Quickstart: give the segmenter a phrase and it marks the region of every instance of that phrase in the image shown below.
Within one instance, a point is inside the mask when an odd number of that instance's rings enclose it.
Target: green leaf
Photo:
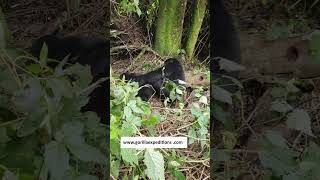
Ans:
[[[106,157],[96,148],[92,146],[87,144],[82,136],[83,128],[84,127],[82,123],[78,122],[70,122],[65,124],[64,124],[62,129],[64,136],[64,143],[73,155],[74,155],[79,159],[85,162],[90,162],[105,163],[106,161]]]
[[[48,54],[48,48],[46,44],[47,43],[44,43],[41,49],[40,54],[40,58],[39,56],[40,60],[40,64],[42,65],[46,65]]]
[[[172,174],[175,179],[176,180],[186,180],[186,179],[185,175],[181,172],[177,170],[173,170],[173,173]]]
[[[287,92],[287,90],[285,88],[281,87],[273,87],[271,90],[271,94],[273,98],[281,98],[286,96]]]
[[[127,106],[131,108],[131,109],[134,113],[143,114],[144,114],[144,111],[140,108],[137,106],[137,104],[136,100],[130,100],[127,105]]]
[[[169,161],[168,163],[170,166],[177,167],[182,165],[178,162],[173,160],[174,161]]]
[[[121,152],[120,144],[119,141],[111,139],[110,142],[110,148],[111,154],[112,154],[118,158],[120,158]]]
[[[145,152],[144,159],[144,163],[146,166],[147,167],[146,172],[147,176],[152,180],[163,180],[165,179],[164,172],[164,159],[161,153],[152,149],[147,149]]]
[[[67,170],[70,168],[69,163],[69,155],[66,148],[61,144],[59,144],[55,141],[51,141],[50,143],[45,146],[45,151],[44,155],[45,159],[45,163],[47,164],[49,171],[53,179],[58,180],[63,179],[64,176]]]
[[[91,70],[90,71],[90,66],[86,65],[87,66],[83,66],[78,63],[75,63],[77,64],[71,66],[64,70],[64,74],[65,73],[72,76],[76,76],[77,78],[78,79],[74,82],[73,83],[78,89],[80,91],[85,88],[91,83],[92,79]]]
[[[132,136],[136,134],[137,133],[137,129],[136,126],[135,126],[131,123],[126,121],[124,122],[123,122],[121,130],[122,130],[122,135],[125,136]]]
[[[193,144],[194,143],[196,138],[197,138],[196,132],[194,128],[190,128],[188,131],[188,136],[189,136],[188,140],[188,144]]]
[[[194,102],[191,108],[191,113],[193,116],[193,117],[197,118],[201,116],[202,116],[202,114],[199,104],[195,103]]]
[[[112,176],[116,178],[118,178],[119,174],[120,166],[120,161],[118,160],[114,161],[112,161],[111,164],[110,171]]]
[[[8,142],[5,147],[3,152],[0,153],[0,158],[1,165],[3,165],[7,167],[7,168],[11,168],[20,169],[21,174],[22,173],[33,173],[35,168],[33,164],[35,153],[34,149],[38,147],[39,146],[38,142],[35,137],[36,136],[30,136],[22,138],[17,138],[13,141]],[[2,150],[1,147],[0,150]]]
[[[132,149],[124,148],[125,149],[121,149],[121,156],[123,160],[131,164],[132,165],[138,165],[138,158],[136,149]]]
[[[89,98],[85,96],[78,96],[71,98],[63,97],[61,100],[62,107],[59,112],[57,116],[63,121],[70,121],[74,117],[81,116],[81,114],[80,109],[88,102]]]
[[[212,95],[213,99],[220,101],[225,103],[232,104],[232,94],[224,89],[218,86],[213,86],[212,89]]]
[[[231,130],[234,129],[235,126],[233,121],[232,121],[230,112],[226,111],[223,110],[221,106],[218,105],[214,105],[212,115],[213,113],[213,115],[215,119],[213,120],[217,120],[221,122],[225,126],[227,130]],[[212,123],[215,124],[215,122]]]
[[[35,78],[32,78],[28,79],[26,84],[27,88],[23,90],[16,91],[15,94],[14,101],[19,110],[25,112],[31,112],[35,110],[39,109],[39,101],[42,95],[43,97],[44,95],[44,91],[42,86],[41,85],[39,80]]]
[[[132,118],[133,114],[132,115],[132,111],[130,107],[126,106],[127,107],[124,107],[123,113],[126,119],[128,119]]]
[[[298,130],[303,132],[311,136],[314,136],[311,129],[311,119],[309,115],[306,111],[299,109],[297,109],[288,115],[288,118],[286,122],[288,128],[290,128]]]
[[[134,4],[136,8],[136,12],[140,18],[140,15],[141,17],[142,12],[139,7],[139,0],[134,0]]]
[[[288,149],[280,148],[275,146],[271,144],[267,141],[263,141],[260,147],[259,146],[260,149],[258,153],[261,163],[264,167],[272,169],[274,173],[278,176],[284,175],[290,173],[294,171],[297,165],[295,160],[297,153],[294,152]]]
[[[64,96],[70,98],[72,97],[72,87],[69,81],[65,78],[54,78],[47,81],[48,85],[52,90],[55,96],[55,97],[59,97]]]
[[[207,111],[203,111],[201,116],[200,117],[199,116],[197,120],[199,125],[200,125],[201,128],[207,128],[209,124],[210,117],[209,110]]]
[[[274,111],[282,113],[284,113],[288,112],[293,109],[291,105],[290,105],[285,101],[276,101],[272,102],[271,106],[271,110]]]
[[[42,69],[40,65],[38,64],[31,64],[26,67],[28,71],[36,75],[39,75],[42,71]]]
[[[302,157],[302,160],[300,164],[299,174],[308,175],[308,178],[304,177],[304,179],[311,180],[315,179],[319,179],[320,175],[320,166],[319,168],[320,160],[320,147],[319,145],[314,143],[315,142],[310,142],[310,143],[309,147],[306,148]]]
[[[274,145],[278,147],[284,148],[288,148],[286,142],[286,141],[281,135],[279,132],[269,130],[269,131],[266,132],[266,138]]]
[[[33,133],[39,128],[40,128],[40,125],[43,120],[45,116],[44,111],[40,109],[37,111],[33,111],[32,113],[28,114],[26,119],[24,119],[20,128],[19,128],[17,133],[18,137],[24,137],[29,135]]]
[[[158,121],[159,123],[160,119],[159,115],[154,115],[152,116],[148,119],[147,120],[143,120],[141,123],[142,125],[149,126],[156,125]]]

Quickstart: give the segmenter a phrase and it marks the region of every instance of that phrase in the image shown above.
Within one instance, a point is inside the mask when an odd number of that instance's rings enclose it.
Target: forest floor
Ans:
[[[49,1],[27,0],[13,0],[2,6],[10,30],[12,31],[14,40],[16,46],[25,49],[29,48],[33,40],[40,36],[51,32],[56,28],[57,24],[63,25],[64,32],[67,34],[86,34],[108,38],[110,28],[111,32],[112,46],[119,46],[124,44],[129,46],[122,49],[120,53],[113,53],[111,57],[112,59],[112,68],[116,74],[120,74],[126,71],[140,73],[149,71],[160,66],[163,61],[155,52],[145,47],[151,47],[151,36],[146,27],[146,23],[139,18],[130,16],[122,16],[112,13],[110,18],[109,11],[109,4],[102,1],[96,1],[89,3],[75,15],[69,17],[68,13],[64,8],[64,1],[55,0]],[[258,110],[261,115],[269,112],[268,90],[272,86],[269,84],[262,85],[246,88],[242,92],[244,101],[242,102],[243,106],[238,103],[234,109],[234,119],[238,127],[246,127],[241,128],[237,131],[238,143],[238,149],[234,154],[235,163],[227,167],[239,172],[244,172],[241,179],[259,179],[260,175],[264,173],[259,163],[257,163],[257,155],[252,151],[257,148],[256,140],[252,135],[257,136],[261,136],[266,130],[277,129],[288,135],[287,138],[289,142],[296,137],[295,133],[288,132],[287,128],[283,127],[283,123],[278,123],[278,125],[271,125],[260,122],[263,126],[247,125],[247,121],[254,122],[260,116],[252,117]],[[231,1],[228,5],[230,11],[235,18],[236,24],[241,31],[260,34],[264,34],[268,32],[275,19],[281,19],[281,8],[266,9],[256,1],[239,0],[241,1]],[[151,105],[153,109],[159,111],[166,121],[162,122],[158,127],[158,132],[160,136],[173,135],[180,133],[186,135],[186,131],[183,129],[192,123],[192,118],[190,112],[177,116],[175,109],[165,108],[162,103],[153,99]],[[312,122],[312,130],[315,135],[319,137],[320,131],[320,87],[319,79],[308,79],[314,86],[314,92],[307,94],[303,94],[300,100],[301,104],[300,108],[305,109],[310,115]],[[203,179],[208,178],[210,169],[209,164],[209,160],[205,161],[188,161],[181,169],[189,179]],[[296,10],[297,15],[294,16],[294,20],[302,23],[299,27],[292,31],[296,33],[303,33],[320,27],[319,18],[305,16],[306,13],[302,10]],[[185,151],[176,151],[194,160],[203,158],[204,153],[199,148],[199,144],[194,144]],[[193,78],[203,77],[206,72],[200,68],[199,72],[194,72],[194,64],[189,62],[183,62],[185,70],[191,73],[190,77],[194,76]],[[211,137],[215,137],[217,145],[222,142],[218,139],[221,135],[219,131]],[[285,6],[290,7],[290,5],[283,4],[281,7]],[[110,27],[108,18],[112,21]],[[281,1],[287,3],[291,1]],[[209,99],[209,91],[207,95]]]
[[[152,38],[153,34],[146,29],[147,25],[145,20],[135,15],[125,16],[117,14],[113,7],[111,7],[111,38],[112,48],[116,48],[117,50],[111,51],[112,65],[111,63],[112,70],[115,74],[119,75],[126,72],[141,74],[145,73],[160,67],[167,57],[160,57],[152,48]],[[163,103],[155,98],[149,100],[153,112],[157,112],[161,115],[162,121],[156,126],[158,136],[188,136],[188,129],[194,122],[191,112],[186,107],[181,115],[179,112],[179,107],[165,107]],[[182,149],[176,150],[177,156],[186,157],[186,163],[179,168],[188,179],[208,179],[210,174],[209,159],[209,148],[201,148],[200,143],[193,143],[186,149]],[[200,63],[196,60],[194,62],[190,62],[180,59],[185,71],[187,84],[196,87],[202,87],[206,89],[205,94],[209,100],[210,98],[208,79],[208,70],[205,66],[205,64],[199,66]],[[188,99],[187,96],[187,104],[192,104],[192,98]],[[170,175],[165,177],[170,180]],[[169,149],[168,152],[172,153]],[[209,139],[209,133],[207,137]]]
[[[146,27],[141,18],[133,16],[122,16],[112,13],[110,18],[109,9],[110,9],[109,4],[104,1],[92,1],[92,3],[86,3],[77,13],[73,14],[69,12],[65,9],[65,1],[60,1],[56,0],[50,1],[26,0],[5,1],[2,6],[8,25],[13,37],[14,46],[28,51],[33,41],[39,37],[53,32],[58,26],[62,27],[64,35],[83,34],[91,36],[96,36],[109,39],[109,29],[111,29],[111,44],[113,48],[119,45],[134,46],[134,48],[124,48],[119,52],[111,53],[111,65],[115,74],[120,74],[126,71],[142,73],[161,66],[163,60],[151,49],[144,49],[145,46],[151,47],[150,34],[146,31]],[[177,115],[177,108],[165,108],[163,104],[155,99],[150,101],[153,110],[160,112],[161,116],[164,121],[157,126],[157,133],[162,136],[182,135],[187,136],[186,128],[194,123],[190,112]],[[200,143],[195,143],[186,150],[177,150],[176,154],[182,154],[187,157],[187,162],[181,167],[181,171],[190,179],[208,179],[209,175],[209,151],[203,152],[200,147]],[[184,61],[183,65],[188,74],[189,79],[197,81],[197,78],[203,79],[208,73],[203,67],[195,68],[193,63]],[[196,161],[204,158],[202,157],[207,156],[206,160]],[[209,93],[207,90],[206,95],[209,100]],[[207,83],[204,88],[209,88]],[[109,23],[110,19],[111,25]]]
[[[259,80],[254,77],[240,80],[244,86],[241,92],[241,101],[235,102],[232,114],[232,119],[236,126],[236,130],[233,132],[236,138],[236,142],[233,150],[231,150],[232,157],[222,165],[218,161],[213,159],[213,179],[225,179],[233,177],[239,180],[263,179],[269,172],[260,164],[258,153],[259,145],[259,141],[266,133],[271,131],[278,132],[286,139],[286,143],[291,147],[297,148],[299,152],[303,152],[308,145],[308,140],[313,139],[304,134],[287,128],[284,117],[270,119],[270,112],[272,100],[271,93],[277,85],[276,83],[259,83],[250,80]],[[277,3],[273,6],[263,6],[260,1],[250,0],[251,1],[241,0],[239,1],[227,1],[226,4],[234,19],[238,30],[247,34],[255,34],[264,36],[266,39],[271,36],[276,36],[285,40],[289,34],[298,35],[307,34],[320,27],[320,22],[317,13],[320,5],[316,5],[312,10],[305,8],[302,3],[293,5],[297,1],[283,1],[279,4]],[[298,97],[295,108],[304,109],[310,115],[312,131],[317,138],[320,134],[320,82],[319,78],[307,78],[302,81],[312,84],[313,88],[313,92],[303,93]],[[226,129],[220,125],[210,138],[214,139],[211,145],[214,148],[226,149],[223,144],[226,143],[222,138]],[[278,30],[275,22],[283,22],[287,23],[284,29]],[[259,51],[258,46],[252,45],[252,51]],[[285,31],[284,36],[278,36],[279,31]],[[287,82],[291,79],[298,79],[295,77],[290,77],[283,81]],[[290,8],[292,9],[289,14],[283,13]],[[249,83],[250,81],[255,83]]]

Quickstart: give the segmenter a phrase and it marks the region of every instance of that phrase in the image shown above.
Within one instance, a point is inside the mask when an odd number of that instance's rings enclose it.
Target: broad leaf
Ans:
[[[69,165],[69,152],[68,154],[66,147],[61,144],[59,144],[55,141],[51,141],[50,143],[45,146],[45,151],[44,155],[45,159],[45,163],[47,164],[49,171],[53,179],[58,180],[63,179],[67,170],[70,168]]]
[[[232,104],[232,94],[224,89],[218,86],[213,86],[212,89],[212,93],[211,91],[213,99],[220,101],[225,103]]]
[[[47,61],[48,55],[48,48],[46,44],[47,43],[44,43],[40,52],[40,57],[39,55],[40,60],[40,64],[44,66],[45,66]]]
[[[285,101],[275,101],[273,102],[272,102],[271,106],[271,110],[274,111],[281,113],[285,113],[293,109],[291,105],[290,105]]]
[[[273,145],[278,147],[285,148],[285,149],[288,148],[287,143],[286,145],[286,140],[283,138],[279,132],[273,131],[269,130],[271,131],[267,131],[265,137],[266,135],[266,137]]]
[[[297,109],[288,115],[288,118],[286,122],[288,128],[290,128],[294,129],[299,130],[309,135],[313,136],[313,134],[311,128],[311,119],[309,115],[306,111],[299,109]]]
[[[144,163],[146,166],[147,167],[146,172],[147,176],[152,180],[163,180],[165,179],[164,172],[164,159],[161,153],[152,149],[147,149],[145,152],[144,159]]]
[[[287,149],[277,147],[273,145],[266,141],[265,140],[262,144],[258,153],[261,163],[264,167],[272,169],[274,173],[278,176],[287,174],[292,172],[295,170],[296,166],[295,158],[297,154]]]
[[[136,149],[132,149],[124,148],[125,149],[121,149],[121,155],[123,160],[131,164],[132,165],[138,165],[138,158]]]
[[[64,142],[67,147],[73,155],[74,155],[79,159],[85,162],[90,162],[105,163],[106,159],[104,155],[96,148],[92,146],[87,144],[82,136],[83,129],[84,125],[82,123],[78,122],[70,122],[68,123],[67,123],[63,126]]]

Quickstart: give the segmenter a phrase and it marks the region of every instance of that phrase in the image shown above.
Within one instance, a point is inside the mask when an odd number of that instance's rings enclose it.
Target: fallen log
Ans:
[[[246,78],[259,77],[269,75],[286,75],[292,78],[309,78],[320,77],[320,63],[316,62],[311,58],[308,45],[308,41],[303,36],[291,38],[269,41],[265,40],[263,35],[257,35],[242,33],[240,33],[240,41],[242,57],[242,64],[247,68],[240,73],[240,78]]]

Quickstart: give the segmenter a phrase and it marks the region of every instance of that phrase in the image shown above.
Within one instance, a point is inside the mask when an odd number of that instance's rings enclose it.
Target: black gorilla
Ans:
[[[95,76],[101,73],[103,74],[106,73],[106,69],[108,65],[109,61],[108,62],[109,54],[109,46],[110,48],[109,41],[102,39],[93,37],[71,36],[63,37],[56,32],[52,34],[46,35],[39,38],[32,44],[31,50],[31,54],[35,56],[35,57],[39,57],[39,55],[44,43],[46,43],[48,50],[48,58],[57,60],[59,61],[69,55],[69,59],[77,62],[83,65],[89,65],[91,68],[91,72],[93,76]],[[51,67],[55,67],[60,62],[50,62],[47,64]]]
[[[238,77],[239,72],[227,72],[220,69],[218,57],[221,57],[239,64],[241,63],[240,44],[238,34],[234,28],[233,21],[229,13],[228,13],[223,5],[222,0],[214,0],[211,5],[213,5],[212,11],[213,21],[210,28],[212,33],[213,38],[211,38],[213,42],[212,43],[212,58],[215,60],[210,63],[210,70],[213,74],[213,78],[218,77],[222,74],[236,78]],[[222,87],[232,93],[238,90],[237,85],[229,85],[233,84],[231,80],[227,79],[223,79],[223,81],[219,84],[223,85]]]
[[[138,82],[139,86],[139,87],[143,87],[139,90],[138,95],[142,100],[147,101],[150,99],[153,94],[155,94],[159,99],[163,100],[168,97],[170,93],[167,89],[163,87],[165,81],[168,80],[178,83],[178,80],[185,81],[185,77],[183,68],[181,64],[177,59],[173,58],[170,58],[165,61],[163,66],[153,71],[140,75],[129,73],[125,73],[120,76],[124,76],[126,80],[132,80]]]
[[[39,58],[41,49],[42,49],[44,43],[46,43],[48,50],[48,58],[60,61],[69,55],[69,63],[74,63],[78,62],[82,65],[89,65],[91,69],[91,73],[93,77],[92,84],[101,78],[108,77],[107,71],[108,73],[109,55],[109,41],[97,38],[92,37],[70,36],[63,37],[59,35],[55,32],[55,33],[43,36],[34,41],[31,48],[31,54],[34,56]],[[108,96],[107,95],[109,87],[109,81],[107,80],[102,83],[90,93],[90,97],[89,101],[81,110],[82,112],[91,111],[96,112],[100,118],[103,123],[108,124],[107,118],[108,114],[108,109],[107,104],[109,104]],[[60,62],[54,62],[50,61],[47,65],[53,68],[57,66]]]

